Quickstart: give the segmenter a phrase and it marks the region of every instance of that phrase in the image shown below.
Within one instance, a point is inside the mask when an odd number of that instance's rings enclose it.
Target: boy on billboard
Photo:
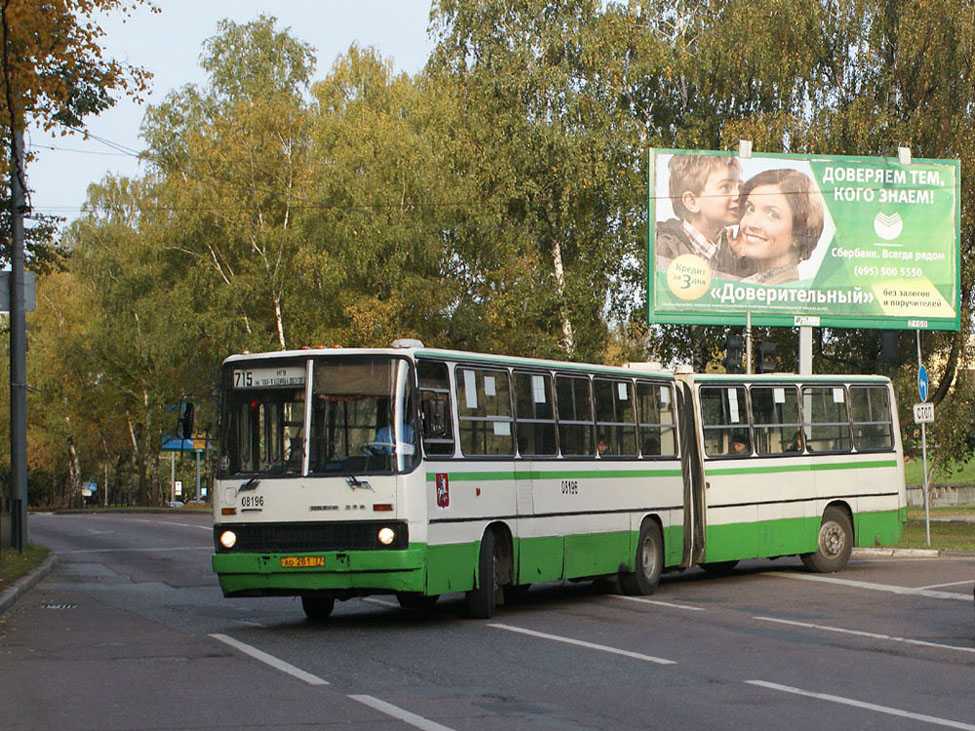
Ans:
[[[738,279],[754,272],[753,263],[738,258],[730,249],[728,228],[739,223],[739,194],[743,183],[742,168],[737,158],[728,156],[676,154],[668,162],[670,201],[677,218],[657,222],[655,229],[655,256],[657,270],[666,269],[670,261],[681,255],[692,254],[705,260],[714,275],[728,279]]]

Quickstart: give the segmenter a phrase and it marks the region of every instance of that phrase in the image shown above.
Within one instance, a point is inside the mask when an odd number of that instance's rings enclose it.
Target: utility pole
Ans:
[[[12,224],[10,298],[10,419],[11,495],[10,507],[11,545],[22,553],[28,544],[27,511],[28,502],[26,442],[26,336],[24,284],[24,226],[23,219],[25,208],[23,131],[11,118],[11,220]]]

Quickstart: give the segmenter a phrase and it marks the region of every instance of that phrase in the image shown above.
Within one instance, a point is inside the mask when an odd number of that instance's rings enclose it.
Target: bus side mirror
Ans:
[[[193,439],[193,434],[195,405],[191,402],[184,402],[181,406],[181,411],[179,419],[180,435],[182,439]]]
[[[448,414],[448,398],[444,395],[430,392],[422,394],[421,407],[421,412],[423,428],[423,436],[429,438],[441,438],[448,434],[447,426]]]

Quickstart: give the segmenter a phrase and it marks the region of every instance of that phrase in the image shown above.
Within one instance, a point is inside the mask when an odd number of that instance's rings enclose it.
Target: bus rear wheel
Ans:
[[[649,595],[655,591],[659,583],[662,571],[664,558],[662,534],[658,525],[652,520],[646,520],[641,527],[635,555],[635,571],[631,573],[625,573],[620,576],[620,584],[625,595]]]
[[[333,611],[335,598],[331,596],[307,595],[301,597],[302,608],[306,616],[310,621],[317,622],[322,622],[328,619]]]
[[[498,573],[498,558],[496,552],[496,540],[494,532],[488,529],[482,537],[478,559],[477,585],[471,590],[466,593],[467,614],[472,618],[487,619],[492,618],[497,602],[496,596],[499,588]]]
[[[817,540],[817,551],[799,556],[803,563],[810,571],[821,573],[830,573],[838,571],[845,566],[851,554],[853,545],[853,532],[850,520],[845,511],[840,508],[833,506],[827,508],[824,512]]]

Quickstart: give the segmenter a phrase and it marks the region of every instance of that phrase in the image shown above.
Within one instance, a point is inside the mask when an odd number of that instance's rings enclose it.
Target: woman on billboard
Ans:
[[[810,257],[823,231],[824,215],[823,202],[812,181],[804,173],[790,169],[774,169],[761,172],[753,176],[743,186],[739,205],[740,219],[737,237],[731,241],[731,249],[738,256],[751,262],[756,273],[747,277],[743,281],[771,285],[795,281],[799,278],[798,263]]]

